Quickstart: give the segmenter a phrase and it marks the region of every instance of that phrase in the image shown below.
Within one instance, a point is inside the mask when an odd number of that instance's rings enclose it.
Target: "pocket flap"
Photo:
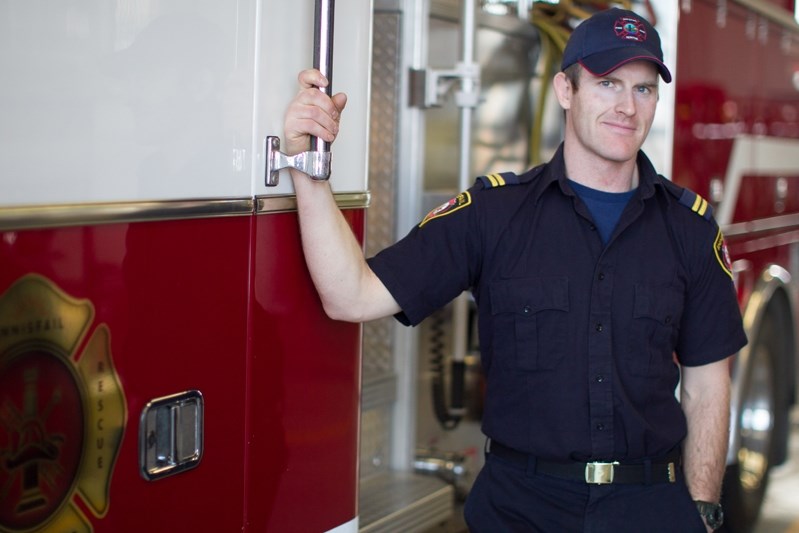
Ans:
[[[499,280],[492,283],[490,289],[492,314],[505,313],[515,313],[523,315],[532,315],[544,310],[569,311],[568,288],[568,279],[564,277],[556,278],[532,278]]]
[[[663,324],[668,325],[676,322],[680,319],[682,300],[682,294],[672,288],[646,285],[634,285],[634,295],[633,318],[646,318],[651,319]]]

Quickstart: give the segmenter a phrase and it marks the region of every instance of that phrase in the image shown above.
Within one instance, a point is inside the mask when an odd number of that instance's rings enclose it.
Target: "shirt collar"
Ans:
[[[562,193],[568,196],[574,196],[574,192],[568,184],[566,173],[564,155],[564,145],[562,142],[544,170],[535,193],[535,200],[539,200],[544,191],[557,182]],[[663,188],[657,173],[649,159],[643,151],[639,150],[637,157],[637,162],[639,173],[638,198],[644,200],[654,196],[656,185]]]

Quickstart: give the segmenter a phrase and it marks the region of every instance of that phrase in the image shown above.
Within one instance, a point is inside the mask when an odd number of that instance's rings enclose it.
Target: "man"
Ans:
[[[633,12],[614,9],[598,13],[576,27],[552,86],[566,117],[564,142],[550,162],[520,175],[509,173],[480,177],[472,188],[429,214],[406,238],[367,261],[334,202],[328,185],[294,174],[304,251],[325,310],[333,318],[357,322],[392,315],[412,326],[465,290],[471,289],[478,304],[481,356],[487,387],[483,429],[488,437],[486,464],[475,482],[464,511],[472,531],[709,531],[720,525],[719,499],[728,439],[729,395],[728,357],[746,344],[722,235],[700,198],[660,177],[640,149],[651,127],[658,98],[658,77],[671,81],[654,27]],[[301,90],[288,109],[285,124],[288,153],[308,150],[308,134],[333,142],[346,98],[342,93],[330,99],[315,88],[327,82],[316,70],[300,74]],[[681,402],[673,394],[679,382]]]

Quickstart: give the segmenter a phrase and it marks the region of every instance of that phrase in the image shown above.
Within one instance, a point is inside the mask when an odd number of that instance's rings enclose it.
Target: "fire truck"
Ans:
[[[303,260],[292,184],[282,168],[293,165],[330,182],[342,211],[368,255],[396,241],[433,208],[469,186],[476,175],[523,170],[549,157],[560,142],[563,117],[548,87],[569,32],[593,11],[620,4],[644,15],[658,28],[675,82],[661,85],[659,109],[645,150],[662,174],[702,195],[697,211],[712,208],[727,241],[749,344],[731,360],[732,393],[731,432],[724,500],[729,530],[750,531],[755,525],[772,467],[786,459],[790,409],[796,401],[799,250],[799,34],[792,0],[567,1],[483,0],[303,0],[38,2],[14,0],[0,4],[0,416],[0,532],[239,531],[462,531],[458,508],[482,462],[480,363],[473,304],[465,294],[412,330],[386,319],[357,326],[326,318]],[[280,154],[283,113],[297,89],[296,73],[313,64],[321,67],[349,100],[340,135],[332,147],[320,143],[302,159]]]

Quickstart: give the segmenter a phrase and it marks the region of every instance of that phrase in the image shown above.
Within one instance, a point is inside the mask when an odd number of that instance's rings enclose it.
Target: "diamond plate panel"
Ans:
[[[362,412],[361,419],[361,426],[360,457],[359,470],[361,481],[367,479],[387,470],[389,464],[390,442],[390,408],[380,408]]]
[[[394,242],[395,227],[394,180],[396,173],[396,152],[397,124],[399,100],[399,46],[400,16],[395,13],[375,13],[374,22],[373,62],[370,119],[370,169],[369,182],[372,201],[367,213],[366,254],[370,256]],[[364,324],[363,377],[368,380],[393,371],[393,366],[391,354],[393,318],[386,319]]]
[[[371,89],[369,182],[371,195],[371,205],[367,211],[366,232],[366,253],[369,257],[394,242],[395,224],[394,179],[396,172],[396,148],[399,95],[399,57],[401,16],[396,13],[383,13],[375,12],[373,34],[372,85]],[[361,411],[360,476],[362,480],[371,478],[387,470],[389,465],[391,426],[391,398],[386,398],[386,403]],[[366,388],[368,383],[385,383],[385,379],[393,379],[393,317],[363,324],[363,382]]]

